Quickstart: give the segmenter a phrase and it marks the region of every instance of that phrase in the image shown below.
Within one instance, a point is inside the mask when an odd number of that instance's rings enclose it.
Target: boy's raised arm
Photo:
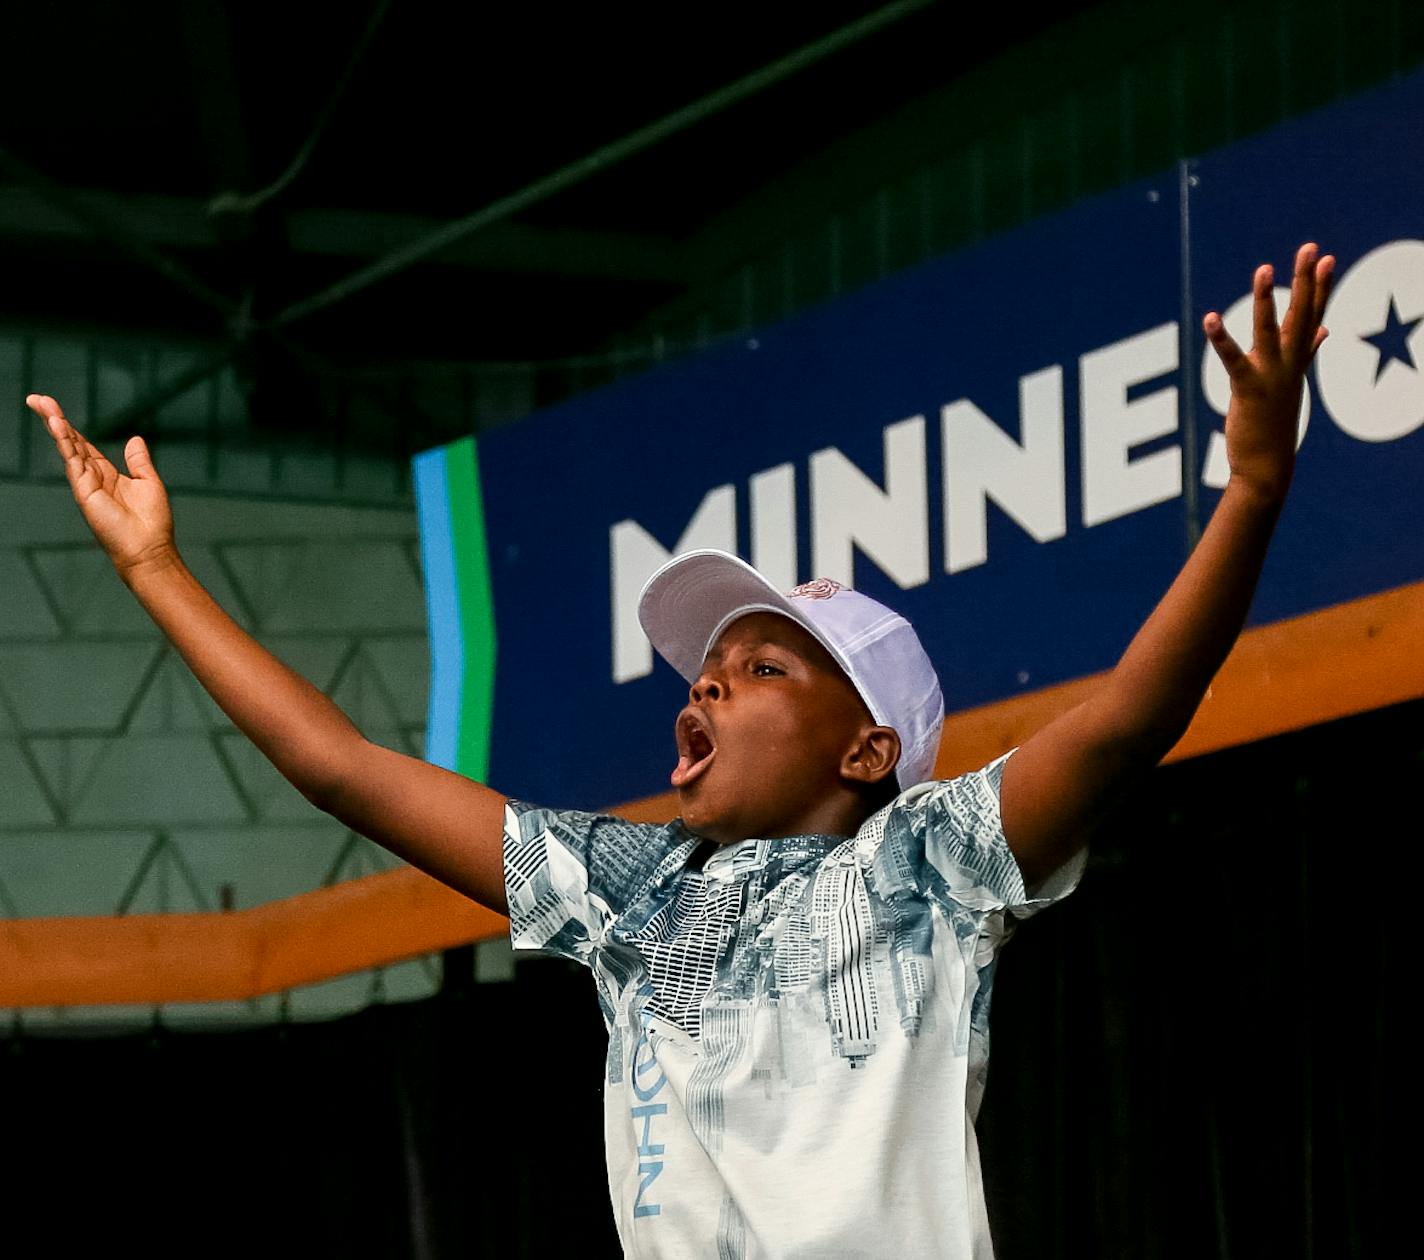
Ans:
[[[1205,316],[1204,330],[1231,377],[1232,397],[1225,424],[1230,476],[1218,506],[1187,563],[1098,692],[1033,735],[1005,765],[1001,800],[1005,835],[1029,885],[1053,871],[1080,847],[1117,792],[1134,776],[1154,766],[1183,735],[1210,682],[1241,631],[1293,470],[1299,405],[1305,372],[1325,333],[1321,323],[1335,262],[1308,243],[1297,252],[1289,310],[1278,329],[1275,317],[1272,268],[1258,267],[1253,282],[1254,344],[1249,354],[1239,349],[1215,312]]]
[[[32,394],[27,404],[43,418],[61,456],[76,502],[121,577],[229,718],[308,799],[346,824],[482,904],[506,913],[501,851],[504,798],[489,788],[414,758],[371,744],[327,697],[268,652],[226,614],[185,567],[176,548],[168,499],[142,438],[131,438],[125,450],[127,477],[71,426],[53,398]]]

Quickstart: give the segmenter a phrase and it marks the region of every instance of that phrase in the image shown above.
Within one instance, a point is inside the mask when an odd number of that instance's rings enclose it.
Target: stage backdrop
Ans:
[[[641,584],[669,556],[696,546],[735,549],[782,586],[829,576],[883,599],[913,620],[940,670],[950,712],[1003,702],[1110,667],[1180,566],[1224,484],[1225,381],[1199,330],[1212,308],[1249,344],[1248,282],[1258,261],[1271,260],[1286,281],[1295,244],[1316,239],[1340,260],[1325,342],[1307,385],[1298,474],[1252,615],[1253,624],[1282,622],[1424,580],[1418,500],[1424,481],[1424,167],[1416,160],[1424,113],[1424,76],[1416,75],[777,324],[415,460],[434,664],[427,756],[513,794],[555,805],[609,806],[664,791],[674,758],[671,728],[686,687],[650,650],[635,621]],[[1308,663],[1325,679],[1342,665],[1323,656]]]

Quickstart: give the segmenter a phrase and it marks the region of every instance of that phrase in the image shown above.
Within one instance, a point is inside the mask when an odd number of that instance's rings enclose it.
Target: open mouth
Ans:
[[[689,707],[680,713],[675,727],[678,761],[671,775],[671,783],[676,789],[684,788],[705,773],[715,756],[716,747],[709,724],[699,710]]]

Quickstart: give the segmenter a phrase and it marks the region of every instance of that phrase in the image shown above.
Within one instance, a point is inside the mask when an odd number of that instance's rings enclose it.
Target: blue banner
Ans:
[[[1199,324],[1209,308],[1238,319],[1255,264],[1269,259],[1286,280],[1295,245],[1311,238],[1339,257],[1339,282],[1326,319],[1333,332],[1313,373],[1297,482],[1253,616],[1271,622],[1424,578],[1424,542],[1412,527],[1424,463],[1424,173],[1415,158],[1424,110],[1424,77],[1414,77],[875,285],[739,340],[542,412],[477,440],[496,642],[488,780],[504,792],[554,805],[608,805],[664,791],[674,760],[672,722],[687,689],[637,632],[635,604],[644,579],[670,555],[697,545],[736,549],[784,587],[822,575],[855,585],[908,615],[938,665],[951,711],[992,703],[1111,667],[1180,566],[1225,477],[1219,430],[1224,378],[1212,372]]]

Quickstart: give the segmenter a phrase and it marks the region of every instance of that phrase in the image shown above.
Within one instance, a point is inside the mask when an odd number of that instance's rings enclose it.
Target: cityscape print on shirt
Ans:
[[[670,1022],[715,1061],[723,1036],[739,1037],[744,1013],[752,1004],[795,1007],[799,1015],[817,1006],[835,1054],[853,1069],[866,1063],[885,1034],[887,1014],[905,1037],[919,1036],[926,1018],[935,931],[952,931],[979,986],[971,1019],[953,1031],[955,1053],[966,1054],[987,1016],[992,959],[1008,928],[1003,916],[982,911],[1024,898],[1020,874],[1001,842],[996,852],[985,837],[998,834],[997,795],[1002,760],[976,775],[914,789],[867,821],[855,838],[812,836],[747,841],[710,852],[697,868],[699,841],[677,823],[657,826],[512,804],[506,858],[516,945],[564,954],[593,967],[610,1035],[609,1080],[616,1084],[624,1069],[630,1006],[637,1006],[639,1032]],[[796,1056],[781,1056],[785,1086],[804,1084]]]
[[[832,1180],[857,1165],[862,1143],[880,1151],[875,1166],[888,1178],[905,1175],[904,1151],[916,1147],[972,1187],[978,1183],[972,1134],[987,1071],[989,998],[997,952],[1016,920],[1067,894],[1081,875],[1082,861],[1070,862],[1028,897],[998,817],[1002,759],[975,773],[911,789],[867,821],[855,837],[802,836],[710,846],[676,822],[660,826],[510,803],[506,816],[505,869],[513,945],[560,954],[591,967],[609,1034],[604,1103],[610,1191],[625,1247],[639,1254],[686,1254],[692,1240],[716,1240],[718,1260],[740,1260],[773,1237],[808,1238],[819,1226],[796,1216],[785,1170]],[[981,1202],[971,1193],[961,1215],[951,1199],[916,1199],[916,1210],[896,1217],[914,1238],[917,1219],[988,1240]],[[885,1236],[865,1234],[841,1202],[835,1254],[844,1255],[850,1235],[863,1240],[857,1255],[876,1256]],[[872,1178],[856,1184],[868,1195],[897,1193]],[[928,1110],[914,1102],[923,1094],[938,1101]]]

